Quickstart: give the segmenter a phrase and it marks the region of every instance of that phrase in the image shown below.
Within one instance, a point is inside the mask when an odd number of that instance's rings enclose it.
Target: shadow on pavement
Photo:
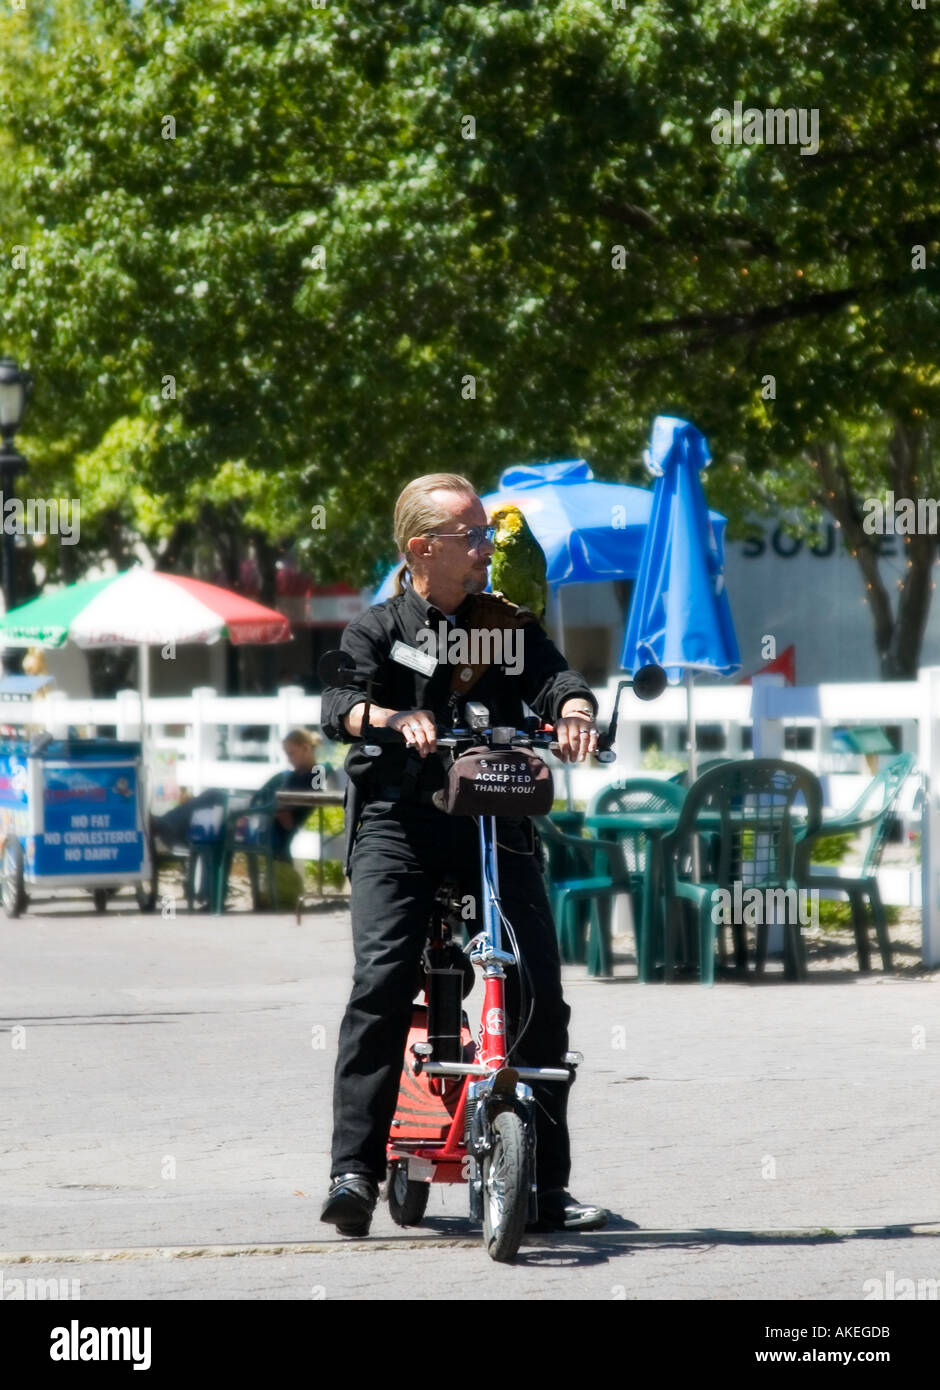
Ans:
[[[604,1229],[590,1233],[562,1232],[527,1234],[514,1263],[518,1265],[562,1264],[583,1266],[599,1264],[629,1254],[638,1254],[643,1248],[696,1250],[703,1251],[730,1245],[785,1247],[844,1244],[851,1241],[923,1238],[940,1241],[940,1225],[890,1225],[837,1230],[825,1228],[785,1231],[709,1228],[686,1230],[644,1230],[627,1219],[614,1215]],[[420,1229],[432,1236],[469,1240],[482,1235],[480,1226],[466,1218],[441,1217],[425,1219]]]

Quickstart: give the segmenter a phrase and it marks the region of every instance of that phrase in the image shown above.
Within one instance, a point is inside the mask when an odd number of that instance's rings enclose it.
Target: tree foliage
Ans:
[[[240,547],[290,542],[321,578],[369,579],[390,556],[389,521],[394,492],[418,471],[464,470],[483,491],[514,460],[587,455],[600,476],[642,480],[641,453],[654,413],[691,417],[713,446],[709,499],[742,525],[753,511],[788,508],[802,525],[824,508],[838,519],[873,587],[876,637],[887,671],[909,671],[925,615],[934,550],[920,543],[898,599],[858,526],[860,498],[898,483],[939,492],[933,441],[938,413],[938,29],[936,9],[878,0],[857,7],[827,0],[655,0],[618,7],[595,0],[546,0],[538,4],[268,0],[165,0],[138,8],[108,0],[49,1],[3,16],[0,209],[7,242],[27,245],[27,269],[0,268],[7,346],[33,367],[38,383],[30,421],[31,486],[82,487],[85,562],[143,541],[162,562],[229,570]],[[714,143],[715,113],[735,103],[818,112],[819,152],[788,145]],[[322,532],[308,524],[313,505],[327,508]]]

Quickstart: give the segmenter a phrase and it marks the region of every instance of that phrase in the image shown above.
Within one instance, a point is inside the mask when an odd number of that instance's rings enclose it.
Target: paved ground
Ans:
[[[618,1213],[607,1231],[586,1237],[530,1237],[514,1266],[493,1266],[465,1212],[465,1189],[434,1187],[426,1226],[402,1232],[381,1205],[367,1242],[347,1242],[317,1220],[329,1172],[330,1098],[336,1039],[351,970],[347,914],[259,915],[144,917],[121,898],[101,917],[76,904],[0,923],[0,1084],[8,1100],[0,1114],[0,1273],[5,1281],[30,1278],[79,1279],[82,1299],[137,1297],[156,1299],[436,1298],[478,1295],[483,1273],[492,1294],[531,1299],[862,1299],[902,1279],[940,1281],[940,1041],[937,978],[862,978],[834,963],[798,987],[773,974],[762,984],[638,986],[625,956],[612,982],[590,981],[579,967],[566,970],[573,1042],[587,1057],[571,1099],[575,1192]]]

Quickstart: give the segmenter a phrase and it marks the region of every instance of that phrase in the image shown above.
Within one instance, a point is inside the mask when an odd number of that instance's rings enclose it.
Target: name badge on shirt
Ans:
[[[390,655],[394,661],[429,677],[436,671],[438,663],[436,658],[398,640],[392,646]]]

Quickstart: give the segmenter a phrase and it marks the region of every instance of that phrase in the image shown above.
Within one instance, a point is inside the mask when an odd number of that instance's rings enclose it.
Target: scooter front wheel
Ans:
[[[420,1225],[427,1206],[430,1190],[430,1183],[409,1181],[407,1161],[394,1160],[389,1164],[388,1181],[388,1191],[389,1211],[394,1223],[404,1227]]]
[[[529,1176],[525,1126],[520,1116],[511,1110],[496,1115],[492,1123],[492,1148],[482,1159],[482,1193],[484,1238],[488,1255],[497,1262],[511,1262],[518,1251],[524,1233],[529,1203]]]

